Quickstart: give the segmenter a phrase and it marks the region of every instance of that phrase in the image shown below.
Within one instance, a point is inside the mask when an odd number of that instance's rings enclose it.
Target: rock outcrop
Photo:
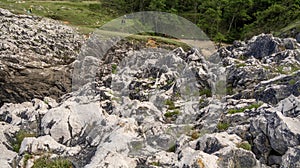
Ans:
[[[295,39],[283,39],[263,34],[255,37],[245,42],[235,41],[233,45],[219,49],[211,58],[206,59],[196,48],[185,52],[181,47],[171,51],[161,48],[150,48],[139,46],[118,38],[99,40],[99,36],[93,35],[74,63],[76,73],[73,77],[75,84],[73,92],[63,95],[60,102],[45,95],[22,103],[5,103],[0,109],[0,149],[5,152],[0,154],[0,163],[6,167],[31,167],[39,158],[46,156],[63,158],[71,161],[74,167],[99,168],[131,167],[220,168],[240,167],[247,168],[299,168],[300,148],[300,85],[299,81],[300,65],[299,45]],[[16,66],[34,65],[31,58],[47,64],[41,71],[70,63],[79,44],[74,34],[73,40],[63,44],[63,46],[71,45],[70,62],[61,59],[63,49],[56,54],[56,50],[47,50],[48,44],[41,45],[41,53],[26,48],[30,54],[22,61],[12,64]],[[4,20],[18,18],[17,21],[39,19],[34,17],[14,15],[4,10],[0,10]],[[21,39],[15,39],[8,49],[0,51],[4,58],[10,52],[14,52],[13,45]],[[53,54],[50,62],[44,62],[42,58],[45,51]],[[57,37],[56,43],[62,39],[72,37],[71,33]],[[109,48],[109,44],[114,44],[113,48]],[[226,76],[226,81],[219,79]],[[21,132],[24,136],[19,141]],[[2,64],[9,68],[8,64]]]
[[[58,22],[53,20],[33,16],[23,15],[15,15],[4,9],[0,9],[0,74],[0,106],[2,106],[4,102],[21,103],[36,98],[43,99],[43,97],[48,96],[57,99],[63,95],[71,91],[71,68],[70,64],[75,60],[78,53],[83,42],[83,38],[76,33],[73,29]]]

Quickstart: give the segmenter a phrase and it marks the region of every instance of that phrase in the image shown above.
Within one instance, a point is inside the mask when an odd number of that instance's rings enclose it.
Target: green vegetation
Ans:
[[[169,106],[168,107],[168,111],[163,115],[167,118],[172,120],[170,121],[175,121],[177,117],[180,113],[179,109],[177,108],[179,107],[175,107],[175,105],[173,101],[169,99],[165,101],[165,105]]]
[[[69,160],[61,158],[52,159],[48,157],[50,156],[45,156],[40,158],[35,161],[34,160],[34,164],[32,168],[73,168],[73,166],[72,164]]]
[[[291,65],[291,72],[295,72],[299,70],[300,70],[300,69],[299,65]]]
[[[247,65],[244,63],[239,63],[238,65],[237,63],[237,68],[245,67]]]
[[[168,110],[172,110],[176,109],[174,102],[171,100],[169,99],[165,101],[165,105],[169,106],[168,107]]]
[[[111,65],[112,69],[112,74],[117,74],[117,65],[115,64],[113,64]]]
[[[48,105],[49,105],[49,101],[48,100],[44,100],[44,103]]]
[[[176,150],[176,144],[172,145],[171,145],[169,149],[168,148],[167,152],[175,152]]]
[[[24,14],[31,6],[33,10],[33,15],[47,17],[63,21],[68,24],[78,27],[81,32],[88,33],[94,30],[94,28],[100,27],[109,21],[125,14],[142,11],[162,11],[177,14],[191,21],[197,25],[213,40],[217,43],[224,42],[230,42],[234,40],[247,38],[260,33],[274,33],[277,35],[284,33],[289,33],[290,30],[300,31],[300,0],[208,0],[184,0],[186,1],[172,0],[101,0],[81,1],[83,0],[48,1],[30,0],[23,3],[18,3],[14,0],[0,0],[0,7],[8,9],[18,14]],[[125,22],[130,26],[130,18]],[[154,34],[148,33],[152,36]],[[126,29],[126,25],[123,27]]]
[[[255,108],[255,109],[259,108],[262,104],[263,103],[254,103],[252,104],[247,106],[239,109],[230,109],[228,110],[228,114],[232,114],[239,113],[243,112],[248,109],[252,109]]]
[[[295,79],[291,79],[289,82],[290,85],[294,85],[296,82],[296,80]]]
[[[283,70],[284,68],[284,66],[278,66],[275,71],[276,72],[282,74],[286,74],[288,73]]]
[[[201,96],[206,95],[207,97],[211,97],[212,95],[211,89],[203,89],[199,91],[199,95]]]
[[[118,13],[114,10],[107,8],[103,8],[99,2],[100,1],[42,1],[34,0],[24,1],[24,3],[17,3],[17,1],[7,0],[0,0],[0,7],[3,8],[12,10],[12,12],[20,14],[26,14],[27,10],[32,6],[32,14],[35,15],[51,18],[56,20],[60,20],[68,24],[79,27],[83,31],[86,33],[90,32],[93,29],[101,26],[102,25],[118,16]]]
[[[159,160],[158,162],[152,162],[151,164],[154,166],[160,166]]]
[[[230,42],[236,39],[241,39],[253,36],[253,35],[261,33],[280,32],[287,32],[292,29],[300,30],[300,9],[300,1],[296,0],[215,0],[187,0],[183,1],[165,0],[102,0],[101,2],[106,6],[122,13],[127,13],[150,10],[162,11],[174,13],[184,17],[198,25],[212,39],[217,42],[224,41]]]
[[[199,132],[195,131],[194,130],[191,134],[191,138],[194,140],[198,139],[199,138],[201,134]]]
[[[23,167],[26,167],[27,163],[27,161],[33,157],[31,154],[25,153],[24,158]]]
[[[227,130],[229,128],[230,124],[226,122],[219,122],[217,125],[218,130],[223,131]]]
[[[12,144],[13,149],[15,152],[19,152],[21,145],[22,142],[24,138],[29,137],[35,137],[36,135],[36,134],[23,130],[21,130],[16,134],[15,139]]]
[[[243,149],[251,151],[251,147],[252,148],[250,144],[247,142],[242,142],[238,144],[237,145],[238,148],[243,148]]]
[[[177,116],[181,113],[180,112],[177,108],[177,110],[171,111],[167,111],[164,115],[165,117],[170,118],[176,116]]]
[[[300,70],[300,67],[297,65],[289,65],[283,66],[285,65],[280,65],[274,68],[266,67],[263,68],[269,69],[273,72],[275,73],[284,74],[289,74],[297,71]],[[287,68],[285,71],[284,68],[287,67]]]
[[[201,109],[207,106],[208,106],[209,102],[205,99],[202,99],[202,97],[199,101],[199,109]]]
[[[234,93],[233,87],[231,86],[227,86],[226,91],[227,94],[229,95],[233,95]]]

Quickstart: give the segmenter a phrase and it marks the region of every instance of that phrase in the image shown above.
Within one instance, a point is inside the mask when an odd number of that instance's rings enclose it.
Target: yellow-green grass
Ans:
[[[98,1],[80,1],[82,2],[76,1],[37,1],[33,0],[27,1],[5,0],[0,0],[0,8],[7,9],[16,14],[27,14],[27,11],[31,6],[32,10],[32,15],[34,15],[51,18],[56,20],[60,20],[68,24],[79,27],[79,30],[84,30],[86,33],[94,30],[94,29],[99,27],[118,16],[117,12],[111,9],[101,7],[101,3]]]

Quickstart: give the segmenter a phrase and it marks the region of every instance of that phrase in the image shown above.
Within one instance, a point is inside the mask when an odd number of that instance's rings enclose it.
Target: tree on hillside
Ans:
[[[149,5],[149,10],[156,11],[164,11],[166,6],[166,0],[151,0],[150,4]]]

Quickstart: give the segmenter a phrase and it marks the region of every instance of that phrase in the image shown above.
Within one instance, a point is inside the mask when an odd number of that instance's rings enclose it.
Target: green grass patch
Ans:
[[[27,10],[32,6],[32,15],[34,15],[51,18],[57,20],[63,21],[68,24],[75,26],[80,27],[85,30],[84,33],[88,33],[93,30],[87,28],[98,28],[119,15],[115,10],[101,7],[101,3],[98,1],[55,1],[38,1],[34,0],[28,1],[24,1],[24,3],[17,3],[17,1],[5,0],[0,0],[0,7],[11,11],[17,14],[27,14]],[[86,30],[91,30],[87,32]]]
[[[300,70],[300,67],[296,65],[292,65],[291,68],[291,72],[295,72],[299,70]]]
[[[160,163],[158,162],[152,162],[151,165],[156,166],[160,166]]]
[[[165,105],[169,106],[168,107],[168,110],[173,110],[177,109],[175,106],[175,105],[174,101],[173,101],[169,99],[165,101]]]
[[[68,160],[63,158],[58,158],[52,159],[48,157],[50,156],[45,156],[40,158],[35,161],[34,162],[34,166],[33,164],[32,168],[72,168],[74,167],[71,162],[71,161]]]
[[[25,153],[24,158],[23,167],[26,167],[27,165],[27,161],[32,158],[34,157],[30,154],[28,153],[27,153]]]
[[[284,66],[278,66],[275,70],[275,72],[282,74],[286,74],[288,73],[283,70],[284,68]]]
[[[117,74],[117,65],[115,64],[113,64],[111,65],[112,69],[112,74]]]
[[[240,142],[242,143],[238,143],[237,146],[239,148],[241,148],[246,150],[251,151],[251,147],[252,148],[250,144],[247,142]]]
[[[15,152],[19,152],[21,145],[22,142],[24,138],[29,137],[36,137],[36,135],[37,134],[33,133],[23,130],[21,130],[16,134],[15,139],[12,144],[13,149]]]
[[[217,125],[218,130],[223,131],[227,130],[229,128],[230,124],[226,122],[219,122]]]
[[[240,63],[235,66],[238,68],[245,67],[247,65],[244,63]]]
[[[236,109],[230,109],[228,110],[228,114],[234,114],[243,112],[248,109],[252,109],[255,108],[255,109],[259,108],[262,104],[263,103],[254,103],[252,104],[242,108]]]
[[[168,118],[172,117],[177,116],[181,113],[180,112],[179,110],[176,110],[172,111],[168,111],[163,115]]]
[[[206,95],[207,97],[211,97],[212,95],[211,89],[203,89],[199,91],[199,95],[201,96]]]
[[[289,82],[290,85],[294,85],[296,82],[296,80],[295,79],[291,79]]]

